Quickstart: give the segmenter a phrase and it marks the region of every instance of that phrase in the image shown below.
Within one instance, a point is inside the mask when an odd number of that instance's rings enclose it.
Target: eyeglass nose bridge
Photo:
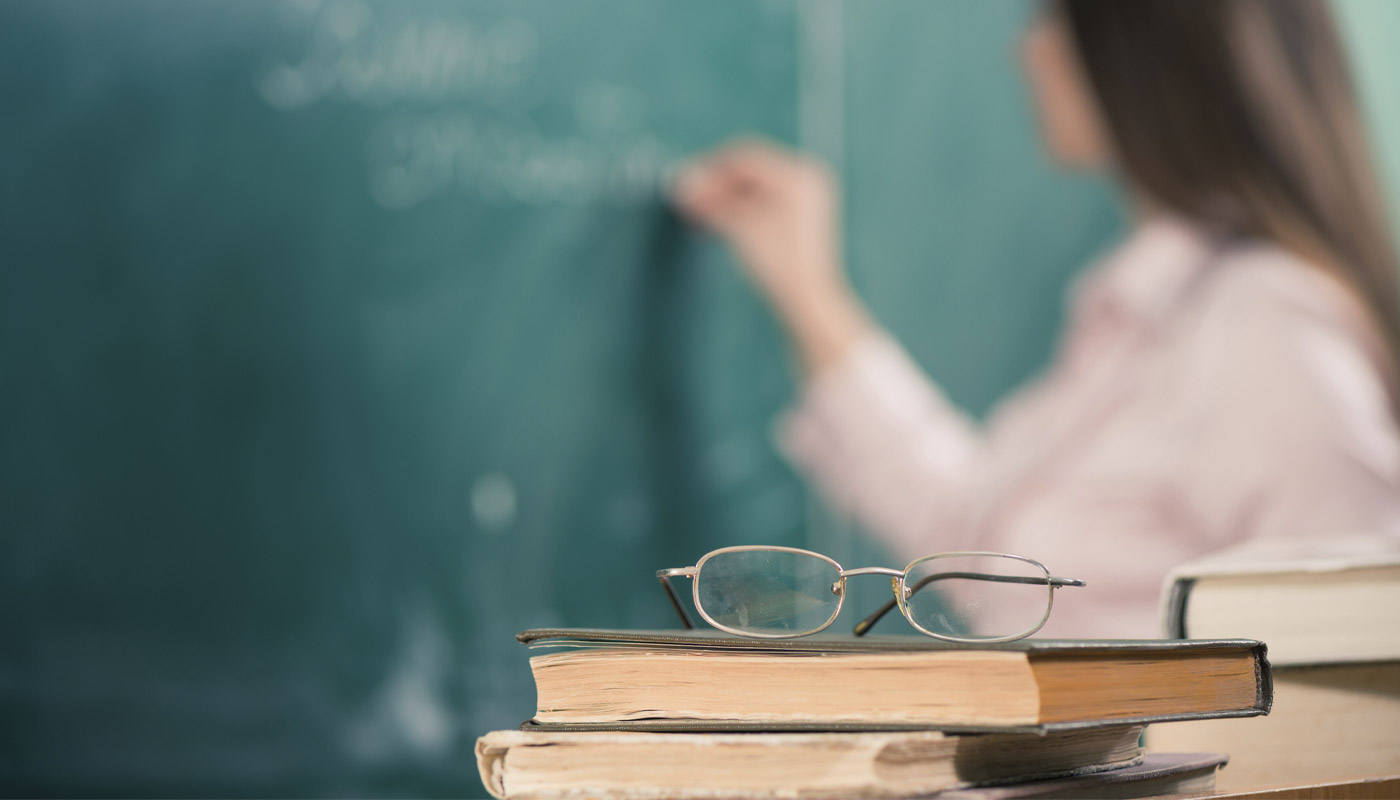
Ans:
[[[896,578],[902,578],[905,574],[903,570],[881,567],[865,567],[846,570],[841,570],[839,574],[843,578],[850,576],[870,574],[877,574],[884,575]]]
[[[841,595],[844,591],[846,577],[871,574],[887,575],[891,577],[896,597],[899,593],[898,586],[904,575],[904,571],[885,567],[863,567],[865,568],[841,569],[838,573],[838,580],[832,585],[831,590],[833,594]]]
[[[862,567],[864,568],[844,569],[840,570],[838,581],[833,585],[832,590],[834,594],[841,594],[844,588],[845,579],[850,576],[867,575],[884,575],[890,577],[892,591],[897,601],[900,599],[901,593],[900,589],[906,572],[897,569],[882,567]]]

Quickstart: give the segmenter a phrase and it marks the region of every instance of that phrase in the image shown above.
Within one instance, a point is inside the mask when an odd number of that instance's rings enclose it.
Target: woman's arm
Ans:
[[[960,545],[968,496],[981,448],[978,433],[962,414],[952,407],[899,346],[879,329],[847,282],[839,253],[837,189],[834,181],[822,164],[760,141],[745,140],[698,159],[679,176],[674,200],[684,215],[728,240],[744,270],[779,318],[806,373],[801,400],[780,425],[780,443],[787,456],[819,486],[831,502],[851,514],[898,551],[912,556]]]
[[[839,253],[837,190],[829,171],[821,163],[752,138],[727,145],[712,154],[694,160],[680,175],[675,186],[675,204],[686,217],[725,238],[734,250],[747,276],[764,296],[783,325],[808,375],[813,375],[841,359],[854,343],[875,328],[846,279]]]

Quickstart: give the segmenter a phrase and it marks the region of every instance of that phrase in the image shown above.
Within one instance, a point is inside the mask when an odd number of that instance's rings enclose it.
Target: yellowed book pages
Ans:
[[[1161,652],[1067,650],[1049,653],[1002,650],[935,650],[924,652],[818,653],[764,653],[724,650],[601,648],[552,653],[531,658],[538,696],[537,724],[614,724],[648,720],[739,721],[752,723],[871,724],[918,726],[1032,726],[1079,722],[1138,721],[1159,717],[1228,713],[1254,709],[1261,704],[1254,642],[1225,647]]]
[[[661,798],[682,796],[697,798],[863,798],[904,797],[989,782],[1020,781],[1091,773],[1134,765],[1141,760],[1138,725],[1047,734],[991,734],[960,736],[931,732],[796,733],[777,734],[581,733],[494,731],[478,740],[476,751],[482,782],[495,797],[510,800],[568,797]]]

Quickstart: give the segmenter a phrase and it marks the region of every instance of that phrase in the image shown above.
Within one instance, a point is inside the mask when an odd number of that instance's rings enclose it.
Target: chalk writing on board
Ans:
[[[294,110],[324,99],[342,99],[378,108],[406,100],[435,103],[466,99],[500,103],[525,82],[535,69],[538,47],[536,30],[524,20],[506,19],[484,24],[456,16],[381,18],[364,0],[335,0],[323,3],[287,1],[281,15],[287,25],[306,29],[307,47],[301,58],[272,61],[258,78],[258,87],[265,100],[275,107]]]
[[[283,23],[305,37],[304,51],[294,57],[271,59],[254,79],[260,95],[271,107],[290,114],[322,102],[352,103],[381,114],[366,144],[366,185],[371,199],[387,210],[409,209],[435,196],[462,192],[488,204],[538,206],[600,203],[627,205],[652,200],[673,174],[678,157],[646,126],[647,98],[626,86],[579,76],[576,84],[550,90],[550,101],[567,107],[573,121],[572,129],[543,131],[534,120],[542,90],[532,85],[541,57],[540,35],[528,21],[511,18],[482,22],[459,16],[391,16],[361,0],[285,0],[280,12]]]
[[[455,188],[474,193],[491,204],[551,205],[602,202],[624,205],[652,196],[671,172],[673,158],[657,138],[644,133],[617,144],[578,136],[548,137],[537,132],[527,121],[479,118],[467,113],[450,112],[426,115],[407,114],[387,118],[379,126],[368,147],[370,196],[387,209],[409,208],[432,196]]]

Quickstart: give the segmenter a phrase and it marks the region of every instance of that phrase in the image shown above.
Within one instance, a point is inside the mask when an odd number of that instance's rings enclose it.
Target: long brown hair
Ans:
[[[1159,205],[1235,235],[1268,239],[1283,245],[1336,277],[1356,294],[1388,350],[1392,381],[1400,358],[1400,294],[1397,290],[1396,260],[1344,50],[1326,0],[1054,0],[1071,33],[1123,171],[1138,190]]]

